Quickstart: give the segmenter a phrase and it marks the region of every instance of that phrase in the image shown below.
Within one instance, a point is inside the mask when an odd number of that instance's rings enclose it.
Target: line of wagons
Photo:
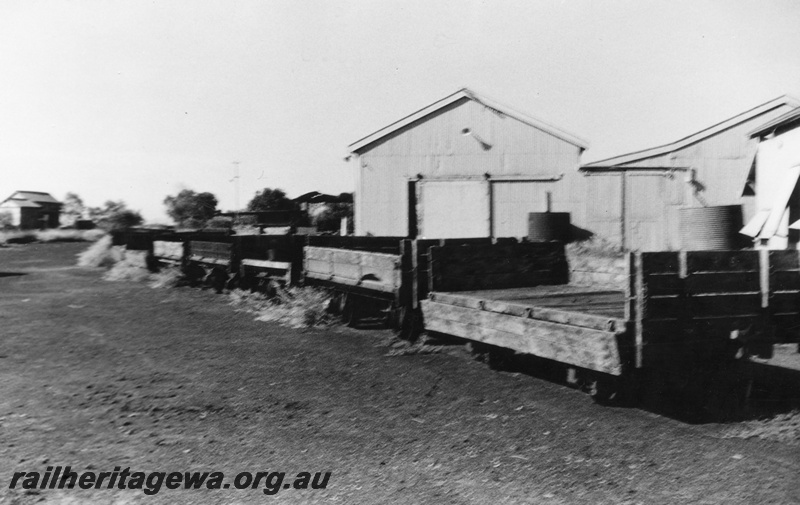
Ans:
[[[800,342],[800,252],[759,250],[640,252],[626,254],[627,273],[625,287],[583,286],[571,283],[563,242],[535,242],[512,239],[410,239],[399,237],[352,237],[301,235],[231,235],[225,232],[191,232],[135,231],[115,235],[115,244],[147,252],[151,265],[177,264],[191,281],[207,283],[219,291],[233,287],[271,291],[288,284],[325,286],[334,292],[334,303],[344,321],[353,324],[365,318],[381,318],[404,338],[414,340],[422,331],[460,337],[495,357],[511,354],[529,355],[566,365],[569,381],[580,385],[600,401],[635,398],[641,385],[653,377],[674,384],[693,382],[692,391],[715,390],[713,401],[739,406],[748,393],[747,367],[742,366],[750,355],[769,356],[775,343]]]

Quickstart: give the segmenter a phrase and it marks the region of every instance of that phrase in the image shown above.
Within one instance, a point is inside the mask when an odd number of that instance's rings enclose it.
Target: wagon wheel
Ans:
[[[228,290],[233,290],[241,285],[241,279],[240,274],[237,273],[233,274],[228,274],[227,279],[225,286]]]
[[[398,322],[398,312],[400,309],[396,306],[393,301],[389,302],[385,309],[380,310],[384,313],[383,319],[383,323],[386,328],[391,329],[397,329],[399,325]]]
[[[417,309],[405,308],[404,306],[401,310],[400,327],[398,337],[403,340],[414,342],[419,338],[423,330],[423,321],[421,312]]]
[[[403,323],[407,315],[408,310],[405,306],[395,307],[393,302],[391,310],[388,315],[390,318],[387,325],[398,335],[402,334],[403,327]]]
[[[588,383],[588,393],[595,402],[601,405],[608,405],[614,403],[617,398],[620,394],[615,380],[608,378],[596,378]]]
[[[278,284],[274,281],[266,277],[264,286],[265,286],[264,290],[266,298],[273,298],[278,295],[279,288]]]
[[[342,310],[340,316],[342,323],[350,327],[355,327],[358,317],[358,304],[352,295],[346,293],[342,295]]]
[[[214,269],[209,275],[208,280],[211,287],[213,287],[216,293],[219,294],[223,292],[227,279],[227,274],[223,271],[218,269]]]
[[[596,377],[588,383],[588,392],[594,401],[601,405],[612,405],[624,407],[632,407],[639,403],[639,397],[641,390],[640,383],[643,377],[639,376],[638,378],[609,376],[610,377]]]
[[[250,278],[245,274],[239,276],[238,284],[238,288],[243,290],[247,290],[251,288]]]
[[[197,287],[197,286],[201,279],[205,276],[205,272],[202,268],[195,265],[189,265],[186,269],[185,274],[191,287]]]

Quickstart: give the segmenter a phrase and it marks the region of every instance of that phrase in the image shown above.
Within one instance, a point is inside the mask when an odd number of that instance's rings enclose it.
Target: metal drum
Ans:
[[[687,251],[698,250],[730,250],[738,248],[740,240],[737,234],[742,225],[742,205],[721,206],[683,208],[679,210],[682,249]]]
[[[528,215],[528,239],[532,241],[556,241],[568,242],[571,237],[571,232],[570,213],[554,212],[535,212]]]

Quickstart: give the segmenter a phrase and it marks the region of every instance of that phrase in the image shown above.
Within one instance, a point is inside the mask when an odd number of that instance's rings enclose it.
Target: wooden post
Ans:
[[[416,239],[411,241],[411,252],[410,250],[411,258],[412,274],[411,281],[411,308],[416,310],[419,306],[419,257],[418,242]]]
[[[636,368],[643,368],[643,348],[644,344],[643,333],[643,320],[645,307],[644,276],[642,265],[642,253],[638,251],[635,255],[635,297],[636,301],[635,316],[635,345],[636,349],[635,358],[635,364]]]
[[[434,281],[435,274],[434,270],[436,267],[439,260],[438,255],[440,248],[435,246],[431,246],[428,250],[428,294],[432,293],[434,291],[435,279]]]
[[[761,298],[761,305],[763,309],[767,309],[769,305],[769,294],[770,290],[769,281],[770,274],[769,269],[769,249],[758,249],[759,257],[759,275]]]
[[[634,253],[629,253],[625,255],[627,280],[625,287],[625,320],[629,322],[633,322],[636,315],[635,307],[636,301],[635,292],[635,264]]]

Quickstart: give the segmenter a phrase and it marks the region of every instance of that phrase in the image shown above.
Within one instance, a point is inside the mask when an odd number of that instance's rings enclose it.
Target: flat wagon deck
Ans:
[[[555,286],[542,285],[533,287],[468,291],[445,293],[437,293],[437,299],[453,300],[456,305],[458,300],[471,300],[487,302],[504,302],[509,305],[515,305],[533,310],[540,309],[548,309],[573,312],[596,316],[601,318],[624,319],[626,297],[624,291],[594,289],[584,286],[560,285]]]

